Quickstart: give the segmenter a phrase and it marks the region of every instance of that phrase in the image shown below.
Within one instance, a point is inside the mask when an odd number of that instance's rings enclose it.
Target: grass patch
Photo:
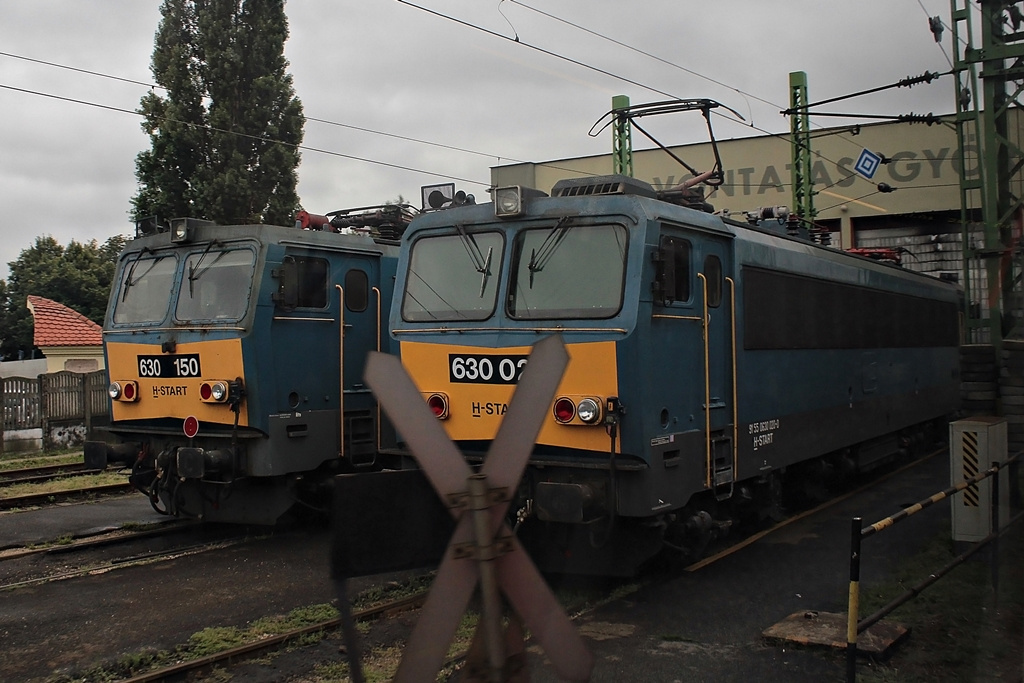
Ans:
[[[3,497],[14,497],[28,495],[60,493],[85,487],[125,483],[127,479],[126,473],[115,471],[105,471],[92,475],[80,475],[60,477],[44,482],[14,484],[3,488]]]
[[[370,588],[356,595],[352,602],[353,610],[368,609],[383,603],[411,596],[429,589],[434,579],[435,573],[431,572],[420,576],[413,577],[406,581],[400,582],[391,582]]]
[[[244,627],[213,627],[194,633],[185,644],[172,651],[147,652],[124,655],[113,665],[79,673],[74,676],[51,679],[50,683],[103,683],[120,680],[184,661],[192,660],[276,635],[334,619],[339,615],[333,604],[326,603],[297,608],[285,615],[266,617],[254,621]],[[394,599],[413,595],[428,589],[434,579],[432,574],[374,587],[360,593],[353,599],[353,610],[366,609]],[[365,679],[371,683],[381,683],[392,680],[401,661],[404,643],[398,643],[393,646],[377,647],[363,653],[362,663]],[[478,626],[480,615],[470,609],[462,620],[448,651],[449,660],[454,661],[468,650]],[[308,681],[315,683],[340,683],[349,680],[349,665],[342,654],[337,660],[316,664]],[[577,610],[597,602],[589,591],[569,591],[559,598]],[[291,647],[301,647],[319,642],[327,634],[315,631],[289,642]],[[459,664],[451,664],[439,673],[437,681],[447,681],[458,674]],[[217,676],[231,676],[222,670],[204,673],[199,681],[229,680]],[[278,653],[269,653],[250,660],[254,664],[271,664]],[[365,636],[371,629],[370,623],[360,622],[355,626]],[[628,593],[636,586],[622,590]]]
[[[194,634],[188,640],[187,651],[191,658],[198,658],[226,650],[243,644],[248,640],[246,632],[234,627],[211,627]],[[250,635],[252,630],[248,629]]]
[[[243,627],[211,627],[193,634],[185,644],[172,651],[150,652],[123,655],[114,665],[95,668],[72,677],[53,678],[51,683],[105,683],[131,677],[152,670],[218,653],[234,647],[334,619],[339,615],[333,604],[325,603],[296,608],[287,614],[260,618]],[[414,594],[429,587],[432,576],[415,578],[403,583],[394,582],[365,591],[354,598],[354,609],[364,609],[389,600]],[[401,658],[401,650],[396,647],[394,656],[387,650],[375,650],[363,658],[368,681],[390,681]],[[317,682],[348,681],[348,664],[338,663],[322,667]],[[326,636],[323,632],[314,632],[295,639],[290,645],[297,647],[315,644]],[[359,623],[356,627],[365,634],[369,628],[369,624]],[[212,672],[204,675],[203,681],[218,680]],[[252,661],[272,661],[273,654]]]
[[[910,638],[900,646],[889,660],[859,667],[858,680],[880,683],[923,683],[936,681],[1013,680],[1021,675],[1021,645],[1024,634],[1024,583],[1020,579],[1020,568],[1024,563],[1024,521],[1006,529],[999,543],[1000,578],[998,595],[993,592],[987,548],[983,550],[887,617],[910,628]],[[922,552],[899,567],[891,579],[862,592],[861,617],[871,614],[951,561],[961,551],[947,535],[931,540]]]
[[[7,454],[0,456],[0,472],[19,469],[55,465],[69,465],[80,464],[84,462],[84,455],[80,449],[52,454],[48,453],[37,453],[29,454],[21,453]]]

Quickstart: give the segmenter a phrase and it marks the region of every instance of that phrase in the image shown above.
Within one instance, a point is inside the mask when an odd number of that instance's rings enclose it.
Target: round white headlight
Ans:
[[[599,406],[595,400],[589,398],[585,398],[578,403],[577,410],[577,414],[581,421],[588,424],[592,424],[596,422],[600,419],[600,410]]]
[[[122,388],[120,384],[116,382],[112,382],[108,387],[108,394],[110,398],[115,400],[119,398],[122,392]]]
[[[222,382],[214,382],[211,387],[211,396],[215,401],[220,402],[224,400],[227,394],[227,386]]]

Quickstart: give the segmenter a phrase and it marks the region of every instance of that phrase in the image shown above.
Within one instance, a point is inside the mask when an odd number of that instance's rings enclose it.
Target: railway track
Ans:
[[[298,628],[253,642],[248,643],[197,659],[176,664],[127,679],[121,683],[151,683],[164,681],[183,680],[186,676],[207,670],[219,665],[235,663],[242,659],[262,655],[275,650],[307,635],[336,629],[341,626],[341,617],[336,617]],[[352,616],[356,622],[366,622],[386,615],[418,608],[422,606],[428,595],[427,590],[355,611]]]
[[[944,446],[922,455],[891,470],[871,478],[862,484],[847,491],[842,492],[811,508],[793,513],[767,528],[740,538],[726,539],[710,548],[711,552],[705,557],[685,567],[685,572],[695,572],[713,564],[773,533],[804,518],[825,510],[847,499],[876,486],[941,454],[948,453],[948,448]]]
[[[66,541],[60,540],[47,544],[37,544],[30,546],[0,548],[0,562],[14,560],[33,555],[54,555],[72,553],[77,551],[95,549],[134,542],[139,540],[176,534],[197,527],[197,523],[187,520],[174,520],[163,523],[158,526],[136,529],[126,529],[122,528],[100,531],[94,534]]]
[[[117,558],[100,563],[81,567],[57,574],[41,577],[36,577],[14,582],[0,586],[0,592],[31,587],[53,582],[107,573],[113,570],[147,565],[211,551],[224,549],[242,544],[253,539],[237,539],[233,541],[225,541],[202,543],[165,550],[160,550],[141,553],[122,558]]]
[[[190,521],[170,521],[155,527],[134,530],[119,529],[91,537],[41,546],[8,549],[0,553],[0,562],[16,560],[32,556],[40,556],[44,559],[32,565],[32,576],[17,575],[13,578],[0,579],[0,592],[43,585],[54,582],[108,573],[115,570],[148,565],[233,547],[266,539],[266,534],[255,535],[246,531],[241,533],[235,528],[217,530],[214,538],[209,538],[208,530],[198,523]],[[152,548],[131,547],[158,539],[191,532],[208,537],[196,541],[194,536],[186,536],[183,542]],[[128,552],[110,554],[109,549],[125,546]],[[85,556],[69,560],[66,556],[73,553],[81,553]],[[53,563],[46,564],[52,557]]]
[[[80,476],[100,473],[103,470],[87,469],[84,463],[49,465],[0,471],[0,487],[25,483],[42,483],[58,478],[72,476]]]
[[[216,654],[176,664],[127,679],[124,683],[142,683],[178,680],[217,667],[230,668],[241,665],[247,661],[294,642],[309,634],[334,630],[340,628],[340,618],[334,618],[299,628],[258,641],[237,646]],[[795,513],[768,528],[749,536],[722,543],[710,549],[712,553],[702,560],[683,568],[684,572],[696,572],[721,560],[749,545],[806,517],[823,512],[846,499],[880,484],[945,452],[945,448],[934,451],[870,480],[815,507]],[[358,621],[366,621],[400,611],[419,608],[427,596],[425,592],[355,612],[353,616]],[[582,609],[568,608],[574,619],[587,614],[611,599],[603,588],[582,599],[587,605]],[[630,593],[661,581],[667,581],[678,576],[678,571],[673,574],[654,573],[637,582],[631,583]],[[445,664],[446,669],[456,666],[466,657],[464,652],[449,659]],[[580,599],[580,589],[574,586],[568,590],[573,600]],[[621,597],[621,593],[616,592],[616,597]]]
[[[248,673],[256,675],[251,669],[264,666],[256,658],[270,648],[289,648],[274,657],[275,667],[287,668],[283,660],[301,663],[290,665],[299,667],[313,658],[323,659],[325,651],[340,664],[344,657],[335,650],[340,639],[334,629],[338,628],[338,619],[327,619],[279,634],[261,638],[260,642],[242,645],[216,654],[137,675],[132,681],[183,680],[188,672],[216,667],[220,669],[226,666],[236,671],[235,675],[244,678]],[[900,469],[895,469],[864,484],[855,491],[843,495],[813,509],[801,512],[748,539],[736,538],[737,544],[728,548],[720,547],[708,550],[717,553],[697,565],[686,567],[687,571],[697,571],[766,536],[782,529],[797,519],[820,513],[846,498],[933,458],[944,451],[938,450],[913,461]],[[103,574],[122,568],[159,562],[164,558],[186,557],[216,550],[227,545],[206,544],[206,548],[184,544],[180,547],[159,553],[123,553],[123,557],[75,570],[74,574],[56,576],[57,580],[92,574]],[[408,598],[412,602],[392,601],[355,613],[358,619],[379,619],[379,615],[417,607],[419,598]],[[403,625],[408,625],[409,617],[399,623],[377,621],[371,632],[376,636],[386,634],[396,642],[386,642],[400,649]],[[320,631],[332,631],[329,635],[332,645],[321,645],[319,651],[308,648],[293,649],[300,643],[306,643],[308,635]],[[677,566],[675,576],[657,575],[637,584],[637,590],[663,578],[677,578],[681,568]],[[569,610],[574,614],[587,616],[595,606],[588,604],[585,608]],[[45,552],[55,555],[71,551],[59,546]],[[633,589],[625,585],[619,588],[617,598]],[[366,640],[364,651],[370,651],[370,641]],[[607,598],[609,591],[603,590],[600,597]],[[122,677],[138,671],[131,672],[121,671]],[[28,583],[29,590],[36,591]]]
[[[0,497],[0,510],[45,505],[52,505],[89,496],[104,495],[131,491],[135,488],[126,481],[120,483],[96,485],[58,491],[52,491],[14,496],[8,496]]]

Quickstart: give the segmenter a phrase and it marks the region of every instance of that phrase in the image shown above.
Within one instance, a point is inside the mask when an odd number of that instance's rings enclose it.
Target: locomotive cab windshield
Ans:
[[[119,288],[119,294],[113,302],[113,322],[117,324],[149,324],[162,322],[165,314],[168,294],[172,289],[178,262],[176,254],[155,254],[143,257],[145,250],[136,255],[130,265],[124,269],[124,276]]]
[[[572,227],[565,218],[554,227],[525,230],[517,234],[513,247],[507,311],[510,317],[517,319],[591,318],[606,318],[616,315],[621,308],[628,232],[620,225],[603,224]]]
[[[504,300],[507,317],[521,320],[560,319],[603,319],[615,316],[621,309],[626,268],[628,234],[624,226],[606,223],[574,225],[564,218],[554,224],[517,232],[512,241],[508,281]],[[505,232],[485,227],[476,232],[455,225],[456,234],[434,234],[418,239],[412,247],[402,306],[402,318],[408,322],[443,321],[481,321],[491,318],[496,310],[507,240]]]
[[[170,307],[173,303],[173,319],[178,324],[239,322],[247,312],[255,262],[255,252],[247,246],[220,246],[215,249],[216,242],[212,242],[179,260],[177,252],[159,253],[138,252],[124,269],[117,296],[113,301],[112,322],[118,325],[150,325],[164,323]]]
[[[455,234],[447,234],[423,238],[417,241],[411,253],[408,277],[402,305],[402,317],[408,321],[450,321],[459,320],[474,321],[485,320],[493,314],[497,298],[497,279],[490,276],[501,262],[505,241],[503,233],[496,231],[467,232],[461,231]]]

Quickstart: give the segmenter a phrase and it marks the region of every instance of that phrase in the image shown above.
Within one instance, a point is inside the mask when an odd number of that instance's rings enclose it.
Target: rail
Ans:
[[[1002,532],[999,525],[999,472],[1009,466],[1015,464],[1024,452],[1018,452],[1003,463],[995,462],[989,469],[929,497],[904,509],[898,513],[865,527],[860,516],[851,519],[850,572],[847,630],[846,680],[850,683],[856,682],[857,635],[871,627],[893,611],[918,595],[989,544],[993,544],[992,572],[994,589],[998,589],[998,539]],[[861,545],[863,540],[872,536],[990,477],[992,481],[990,498],[992,532],[974,545],[971,549],[959,555],[920,583],[911,588],[870,616],[858,621],[860,568],[862,558]],[[1006,526],[1018,522],[1024,515],[1023,511],[1008,520]]]

